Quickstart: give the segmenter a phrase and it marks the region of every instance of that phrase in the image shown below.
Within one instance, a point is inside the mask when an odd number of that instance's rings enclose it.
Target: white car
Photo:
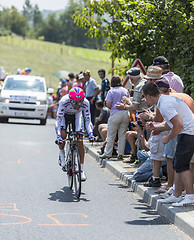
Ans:
[[[46,85],[45,78],[37,76],[21,75],[8,75],[5,80],[1,91],[0,98],[0,122],[7,122],[9,117],[10,118],[36,119],[39,119],[41,125],[46,125],[48,105],[47,100],[47,90]]]

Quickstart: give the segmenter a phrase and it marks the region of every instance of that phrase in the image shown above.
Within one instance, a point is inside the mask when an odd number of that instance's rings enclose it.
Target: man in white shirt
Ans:
[[[194,152],[194,115],[190,109],[185,102],[180,99],[173,96],[166,95],[160,94],[157,85],[153,83],[148,83],[143,86],[143,94],[145,98],[148,107],[155,104],[166,122],[163,129],[165,130],[172,129],[167,136],[163,136],[162,140],[164,144],[168,143],[170,139],[178,136],[176,149],[175,156],[173,160],[173,167],[176,173],[175,176],[175,192],[169,198],[165,203],[173,203],[172,207],[173,206],[183,206],[187,205],[194,204],[194,191],[192,181],[192,175],[190,169],[190,162]],[[183,186],[186,190],[186,195],[183,200],[181,196],[183,188]]]

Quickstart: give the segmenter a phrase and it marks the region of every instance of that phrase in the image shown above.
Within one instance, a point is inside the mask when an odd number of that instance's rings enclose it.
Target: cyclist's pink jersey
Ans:
[[[61,129],[64,125],[64,114],[73,115],[75,114],[75,131],[81,131],[82,129],[82,121],[83,117],[82,112],[84,113],[84,117],[86,129],[88,133],[88,134],[93,133],[93,126],[91,122],[90,107],[89,102],[85,97],[83,103],[80,107],[79,110],[74,109],[71,103],[69,98],[69,94],[63,96],[60,101],[56,119],[55,129],[57,134],[61,135]]]

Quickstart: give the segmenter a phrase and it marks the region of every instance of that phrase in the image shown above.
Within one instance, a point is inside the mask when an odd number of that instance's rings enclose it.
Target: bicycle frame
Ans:
[[[66,150],[66,157],[67,169],[68,181],[70,189],[72,189],[74,185],[74,188],[76,197],[79,198],[81,194],[81,174],[80,157],[78,148],[77,144],[78,140],[83,138],[83,134],[79,132],[75,132],[71,131],[71,125],[69,122],[68,127],[68,129],[65,148]]]

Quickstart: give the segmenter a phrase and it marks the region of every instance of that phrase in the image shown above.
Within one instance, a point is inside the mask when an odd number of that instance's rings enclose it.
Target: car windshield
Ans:
[[[4,89],[5,90],[25,91],[42,92],[46,91],[45,90],[43,81],[41,79],[27,80],[21,80],[17,79],[17,80],[13,78],[8,78],[5,84]]]

